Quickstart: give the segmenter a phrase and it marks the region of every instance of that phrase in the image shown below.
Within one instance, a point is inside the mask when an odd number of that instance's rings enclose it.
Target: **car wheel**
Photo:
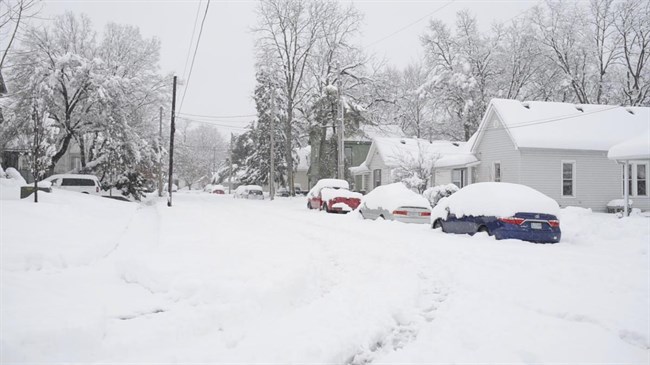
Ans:
[[[486,226],[482,225],[478,228],[477,232],[484,232],[491,236],[489,229]]]
[[[84,194],[90,194],[87,192],[81,192]]]
[[[328,213],[329,213],[329,209],[328,208],[327,203],[323,203],[322,206],[322,210],[323,210]]]
[[[435,220],[432,226],[433,229],[436,229],[441,228],[442,230],[442,224],[440,219],[436,219],[438,220]]]
[[[385,218],[382,213],[377,219],[377,220],[382,221],[386,220],[385,219]]]
[[[312,209],[311,204],[308,200],[307,205],[307,207],[308,209]]]

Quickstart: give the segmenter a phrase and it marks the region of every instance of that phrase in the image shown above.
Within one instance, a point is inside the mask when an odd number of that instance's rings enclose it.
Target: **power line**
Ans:
[[[184,117],[178,117],[178,118],[188,122],[194,122],[203,124],[208,125],[226,128],[235,129],[247,130],[250,128],[246,127],[236,126],[217,123],[216,123],[212,121],[206,121],[191,119]]]
[[[222,119],[237,118],[241,118],[256,117],[257,115],[258,114],[238,115],[219,116],[217,115],[202,115],[186,113],[178,113],[180,114],[188,116],[195,117],[213,119]]]
[[[179,114],[182,109],[184,100],[188,89],[190,84],[191,77],[196,56],[199,47],[205,20],[207,16],[210,3],[211,0],[208,0],[203,17],[200,28],[199,34],[197,38],[197,42],[195,48],[189,72],[181,101],[179,109]]]
[[[573,114],[550,118],[534,120],[526,122],[514,123],[508,126],[499,127],[494,129],[513,129],[526,127],[536,125],[549,123],[562,120],[575,118],[580,117],[587,115],[599,113],[611,110],[622,107],[617,105],[615,106],[610,106],[610,107],[592,111],[584,112],[580,114]]]
[[[369,44],[366,46],[368,47],[372,46],[385,40],[401,32],[418,23],[436,13],[442,10],[453,3],[456,0],[452,0],[447,3],[431,12],[399,29],[388,35]]]
[[[249,122],[245,120],[222,120],[212,119],[208,120],[191,118],[186,117],[182,116],[177,117],[186,120],[199,122],[210,123],[219,123],[227,125],[233,124],[237,125],[238,124]]]
[[[202,1],[203,0],[199,0],[194,22],[192,36],[191,34],[190,44],[189,44],[187,53],[184,67],[182,77],[185,78],[188,64],[191,52],[191,49],[194,41],[194,37],[198,20],[198,15],[199,17]]]

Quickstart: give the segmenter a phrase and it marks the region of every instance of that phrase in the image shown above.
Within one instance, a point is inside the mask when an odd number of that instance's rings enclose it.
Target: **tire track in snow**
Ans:
[[[417,339],[420,329],[434,321],[438,309],[447,298],[450,292],[447,285],[433,278],[439,270],[446,270],[440,266],[434,268],[426,263],[415,259],[419,256],[415,254],[407,257],[420,265],[418,278],[422,283],[423,290],[419,293],[419,304],[413,308],[404,308],[398,313],[391,313],[393,320],[393,325],[374,335],[367,343],[359,344],[359,349],[347,356],[346,364],[358,365],[372,363],[379,354],[400,350]],[[312,241],[323,241],[315,232],[314,227],[327,231],[340,220],[345,220],[345,226],[336,226],[336,235],[352,237],[360,233],[358,224],[353,228],[350,223],[351,217],[333,215],[322,212],[316,212],[310,211],[308,216],[301,216],[300,220],[309,225],[309,229],[302,228],[295,233]],[[378,230],[363,231],[364,238],[377,242],[399,240],[392,228],[399,223],[391,222],[374,222],[365,220],[361,222],[377,225]],[[322,242],[319,247],[333,260],[340,271],[339,261],[332,246]],[[414,225],[399,224],[399,230],[411,228],[415,231],[422,227]],[[282,216],[295,222],[296,218],[293,214],[283,211]],[[431,231],[425,230],[425,234]]]

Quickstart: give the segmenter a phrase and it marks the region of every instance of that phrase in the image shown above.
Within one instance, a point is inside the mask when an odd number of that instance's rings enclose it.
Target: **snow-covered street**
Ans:
[[[554,245],[540,245],[514,240],[496,241],[483,233],[472,237],[445,234],[426,225],[409,225],[395,222],[362,220],[356,213],[337,215],[306,209],[306,198],[280,198],[273,201],[253,201],[203,193],[177,193],[171,209],[155,197],[139,205],[63,191],[41,195],[42,202],[8,201],[0,202],[1,294],[0,352],[3,363],[37,362],[258,363],[559,363],[647,363],[650,359],[650,219],[637,216],[622,219],[577,208],[561,210],[562,241]]]

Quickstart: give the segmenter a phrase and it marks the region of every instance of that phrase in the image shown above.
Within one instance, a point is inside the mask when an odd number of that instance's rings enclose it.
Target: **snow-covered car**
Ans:
[[[176,184],[172,184],[172,192],[177,192],[178,190],[178,186]],[[165,183],[163,188],[163,192],[168,192],[168,183]]]
[[[359,206],[362,195],[358,193],[349,190],[349,184],[347,181],[338,179],[321,179],[316,184],[307,194],[307,207],[310,209],[317,209],[324,210],[329,213],[338,212],[346,213],[355,209]]]
[[[408,188],[403,183],[400,182],[381,186],[374,189],[362,198],[361,203],[358,209],[364,219],[380,219],[393,220],[408,223],[420,223],[429,224],[431,212],[429,202],[425,197],[414,192]]]
[[[468,185],[452,195],[441,199],[432,211],[431,218],[433,229],[441,228],[444,233],[474,234],[478,232],[485,232],[497,239],[517,239],[534,242],[545,243],[558,243],[561,238],[560,222],[558,218],[559,212],[559,207],[556,201],[532,188],[523,185],[499,182],[487,182]]]
[[[243,185],[238,187],[237,188],[232,196],[235,198],[254,199],[259,200],[264,200],[263,190],[261,186],[255,185]]]
[[[308,191],[304,190],[302,190],[302,188],[300,184],[294,184],[294,191],[296,196],[300,195],[304,196],[307,195]]]
[[[53,175],[43,180],[51,183],[52,188],[79,192],[87,194],[99,195],[101,190],[101,185],[98,178],[94,175],[78,174],[56,174],[58,175]]]
[[[213,184],[209,184],[204,187],[204,192],[212,193],[213,194],[225,194],[225,189],[222,185],[218,184],[214,185]]]
[[[281,188],[279,188],[276,193],[276,196],[283,197],[289,197],[290,195],[290,193],[288,189],[283,187]]]

